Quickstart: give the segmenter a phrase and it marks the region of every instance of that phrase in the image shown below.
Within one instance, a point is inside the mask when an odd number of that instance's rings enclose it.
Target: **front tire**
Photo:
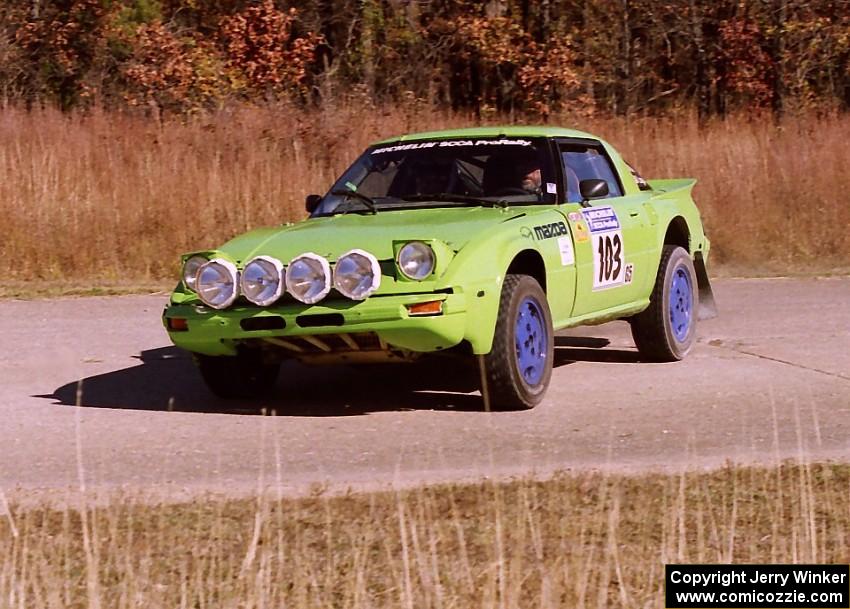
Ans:
[[[491,406],[494,410],[519,410],[533,408],[542,400],[551,378],[554,340],[551,316],[545,293],[535,279],[526,275],[508,275],[503,283],[499,310],[491,352],[485,356],[485,366]]]
[[[662,362],[677,361],[683,359],[693,346],[696,334],[698,299],[696,274],[693,263],[687,251],[680,246],[664,245],[655,284],[648,309],[631,318],[631,330],[634,341],[641,355],[649,360]]]
[[[259,354],[247,353],[242,353],[236,356],[221,356],[215,357],[196,354],[195,360],[201,375],[208,389],[218,397],[226,399],[248,399],[261,397],[270,394],[275,385],[280,367],[278,363],[273,364],[263,361]]]

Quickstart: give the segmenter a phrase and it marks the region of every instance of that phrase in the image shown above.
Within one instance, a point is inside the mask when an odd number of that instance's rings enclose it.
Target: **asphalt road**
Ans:
[[[180,493],[204,491],[242,493],[267,485],[287,493],[308,491],[318,485],[359,488],[592,468],[626,470],[697,468],[735,462],[771,461],[782,458],[850,460],[850,278],[716,281],[720,317],[701,324],[698,344],[684,363],[654,364],[640,362],[624,322],[571,330],[558,337],[555,369],[546,401],[530,412],[483,413],[474,375],[461,375],[453,363],[388,368],[309,368],[285,364],[274,401],[230,404],[209,396],[187,355],[171,347],[159,320],[165,295],[0,302],[0,490],[9,493],[78,488],[81,470],[87,487]],[[263,406],[279,416],[256,416]],[[81,407],[75,407],[81,379]]]

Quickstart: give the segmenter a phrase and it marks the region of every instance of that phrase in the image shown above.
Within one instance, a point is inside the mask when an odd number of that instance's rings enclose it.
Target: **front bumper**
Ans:
[[[189,351],[212,356],[235,355],[240,344],[249,341],[278,338],[348,334],[375,333],[382,343],[401,349],[419,352],[437,351],[455,346],[463,340],[467,322],[467,301],[464,293],[425,293],[427,294],[373,296],[361,302],[346,300],[324,301],[316,306],[290,302],[271,307],[239,306],[224,310],[215,310],[199,303],[169,304],[163,314],[163,322],[174,344]],[[442,312],[436,315],[410,316],[407,305],[442,300]],[[185,319],[187,329],[177,331],[171,329],[170,319]]]

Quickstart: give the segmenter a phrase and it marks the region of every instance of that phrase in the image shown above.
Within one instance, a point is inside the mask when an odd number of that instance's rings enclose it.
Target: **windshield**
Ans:
[[[468,138],[390,143],[371,147],[339,178],[313,214],[320,215],[371,210],[370,204],[377,210],[403,209],[413,207],[487,205],[521,205],[556,202],[557,192],[556,181],[547,142],[544,138]]]

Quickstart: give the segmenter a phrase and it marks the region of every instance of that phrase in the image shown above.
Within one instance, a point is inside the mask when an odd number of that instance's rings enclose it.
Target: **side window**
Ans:
[[[607,157],[597,148],[590,146],[583,146],[570,145],[561,147],[561,156],[566,182],[567,202],[581,202],[581,197],[578,184],[583,180],[590,179],[601,179],[607,181],[609,190],[608,198],[619,197],[623,194],[615,173]]]

